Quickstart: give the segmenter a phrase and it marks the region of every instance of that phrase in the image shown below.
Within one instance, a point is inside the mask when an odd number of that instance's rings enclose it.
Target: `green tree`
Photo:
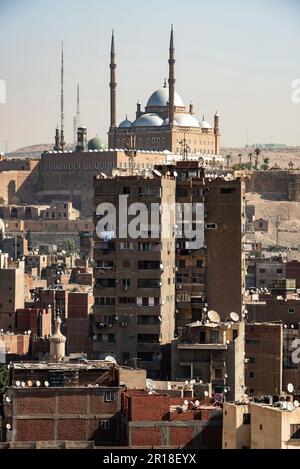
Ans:
[[[67,239],[64,243],[63,245],[65,250],[67,254],[68,255],[72,254],[77,253],[77,251],[74,240],[72,239]]]
[[[255,151],[255,156],[256,154],[255,161],[255,169],[258,169],[259,156],[261,152],[260,148],[256,148]]]
[[[264,157],[263,160],[263,164],[261,164],[261,169],[263,170],[267,170],[269,169],[269,165],[270,159],[268,157]]]

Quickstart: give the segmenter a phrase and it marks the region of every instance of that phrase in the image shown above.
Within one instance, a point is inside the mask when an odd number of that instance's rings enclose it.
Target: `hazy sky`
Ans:
[[[152,91],[161,87],[167,74],[168,47],[170,24],[174,24],[176,55],[176,89],[186,104],[193,100],[198,119],[204,114],[211,123],[215,110],[221,114],[222,145],[245,145],[247,133],[249,143],[270,142],[300,145],[300,105],[292,103],[292,81],[300,77],[300,0],[153,0],[149,1],[131,0],[0,0],[0,79],[6,82],[6,104],[0,103],[0,151],[4,150],[7,139],[9,152],[21,146],[53,142],[54,131],[60,115],[60,42],[64,40],[65,56],[65,128],[67,141],[73,141],[73,118],[76,106],[76,84],[81,86],[81,123],[87,126],[89,138],[97,134],[106,141],[109,122],[109,55],[111,28],[115,28],[117,57],[117,117],[120,122],[127,114],[133,120],[138,98],[144,105]]]

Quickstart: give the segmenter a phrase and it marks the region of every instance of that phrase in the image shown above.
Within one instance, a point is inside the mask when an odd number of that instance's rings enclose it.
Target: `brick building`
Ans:
[[[165,448],[221,448],[222,422],[222,409],[220,403],[212,405],[213,401],[208,399],[200,401],[194,398],[187,400],[186,398],[172,397],[167,394],[142,391],[132,391],[128,390],[122,394],[122,428],[123,444],[132,448],[144,447]]]

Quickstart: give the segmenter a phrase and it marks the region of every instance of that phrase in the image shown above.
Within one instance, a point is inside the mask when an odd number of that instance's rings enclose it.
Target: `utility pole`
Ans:
[[[278,214],[275,219],[276,235],[276,244],[278,248],[279,245],[279,227],[281,220],[280,216]]]

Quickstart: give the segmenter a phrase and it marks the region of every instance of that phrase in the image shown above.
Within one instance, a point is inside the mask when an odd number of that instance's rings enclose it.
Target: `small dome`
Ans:
[[[152,93],[149,99],[148,98],[147,106],[152,107],[150,106],[159,107],[166,107],[169,100],[169,89],[166,85],[166,87],[159,89]],[[184,104],[180,96],[175,92],[174,97],[174,105],[180,107],[184,107]]]
[[[88,149],[91,150],[98,150],[105,149],[105,145],[104,144],[98,136],[97,136],[88,141]]]
[[[186,127],[200,127],[199,123],[196,118],[195,118],[190,114],[183,113],[179,113],[174,115],[174,125]],[[166,125],[169,123],[169,119],[167,117],[164,122],[163,124]]]
[[[119,128],[131,128],[133,124],[129,119],[128,121],[127,114],[125,119],[126,120],[124,120],[119,124]]]
[[[133,126],[136,127],[158,126],[162,125],[163,121],[157,114],[153,113],[148,113],[141,115],[139,118],[134,121]]]
[[[203,115],[202,121],[200,123],[200,127],[204,129],[210,129],[212,128],[210,124],[204,119],[204,117]]]

